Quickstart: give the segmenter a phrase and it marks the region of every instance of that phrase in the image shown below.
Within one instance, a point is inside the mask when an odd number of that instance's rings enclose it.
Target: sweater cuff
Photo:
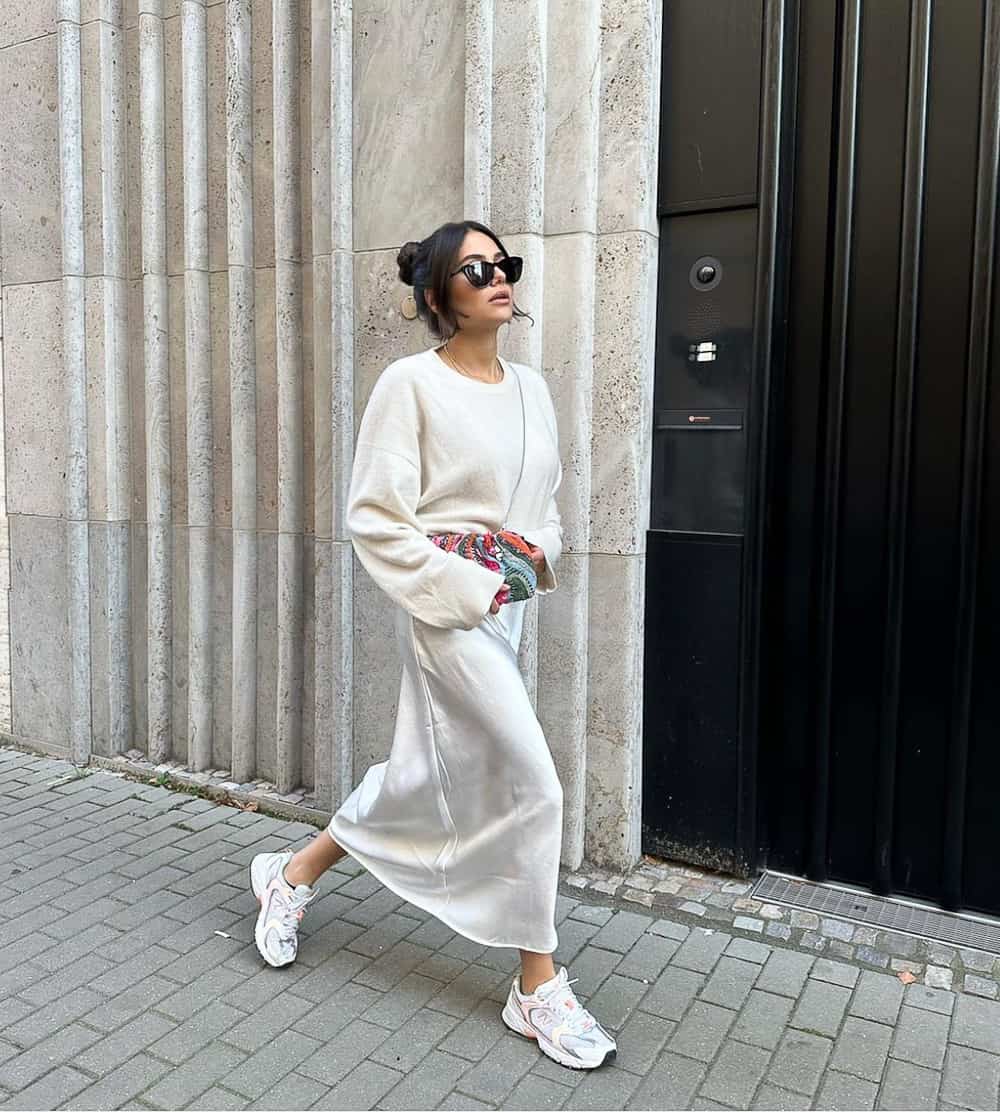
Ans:
[[[549,593],[557,588],[558,582],[555,566],[561,554],[561,540],[556,529],[552,527],[543,527],[534,531],[528,540],[542,549],[546,558],[546,565],[538,577],[537,594],[543,594]]]
[[[505,582],[504,574],[494,571],[456,553],[439,550],[443,556],[433,582],[432,591],[437,598],[440,606],[450,611],[448,624],[467,630],[473,629],[483,621],[495,596]]]

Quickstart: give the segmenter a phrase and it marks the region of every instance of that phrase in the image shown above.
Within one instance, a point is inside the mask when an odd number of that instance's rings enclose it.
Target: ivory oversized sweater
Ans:
[[[547,565],[538,578],[539,595],[557,588],[555,567],[562,550],[563,532],[555,498],[562,476],[556,418],[548,386],[540,371],[503,359],[504,377],[500,383],[485,383],[457,373],[432,348],[389,363],[372,388],[359,428],[345,521],[359,560],[379,587],[417,619],[435,627],[473,629],[485,618],[504,576],[432,543],[430,533],[499,531],[517,479],[521,458],[521,408],[516,375],[523,386],[526,435],[524,471],[505,525],[544,550]]]

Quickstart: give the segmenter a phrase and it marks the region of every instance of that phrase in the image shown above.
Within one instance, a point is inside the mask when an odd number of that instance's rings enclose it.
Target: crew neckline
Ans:
[[[425,353],[429,360],[438,367],[440,372],[459,384],[464,388],[492,393],[505,391],[513,386],[513,378],[515,374],[509,362],[498,354],[498,358],[504,371],[504,376],[501,381],[493,383],[471,378],[450,367],[438,353],[436,347],[432,346]]]

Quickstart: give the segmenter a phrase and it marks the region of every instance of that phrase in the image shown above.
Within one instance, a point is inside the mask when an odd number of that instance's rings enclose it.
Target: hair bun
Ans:
[[[417,258],[420,248],[420,243],[416,241],[409,241],[402,246],[397,256],[397,262],[399,270],[399,277],[402,282],[408,285],[414,285],[414,271]]]

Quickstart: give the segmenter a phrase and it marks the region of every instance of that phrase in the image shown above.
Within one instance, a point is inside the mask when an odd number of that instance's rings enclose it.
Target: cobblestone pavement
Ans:
[[[518,958],[514,950],[473,945],[379,885],[349,858],[327,873],[303,921],[299,960],[284,970],[265,967],[251,942],[256,904],[247,887],[247,865],[257,851],[304,846],[316,829],[100,771],[0,747],[0,1108],[382,1109],[997,1108],[1000,1079],[1000,1002],[978,994],[959,955],[923,963],[916,981],[867,962],[857,935],[838,937],[832,923],[789,927],[815,936],[767,932],[765,909],[733,906],[747,895],[730,888],[728,909],[708,898],[733,883],[645,861],[629,880],[698,882],[713,890],[668,892],[705,910],[621,905],[620,883],[603,893],[590,873],[563,876],[557,961],[567,965],[581,999],[618,1035],[617,1061],[592,1073],[564,1070],[503,1026],[498,1013]]]

